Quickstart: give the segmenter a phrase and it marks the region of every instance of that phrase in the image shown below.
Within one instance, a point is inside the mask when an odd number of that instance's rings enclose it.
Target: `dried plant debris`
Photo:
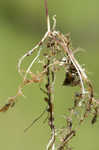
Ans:
[[[69,34],[64,34],[59,31],[55,31],[56,23],[56,16],[53,17],[53,25],[51,29],[49,16],[48,14],[47,1],[45,0],[45,4],[47,21],[47,31],[44,36],[38,44],[33,48],[21,57],[18,64],[18,71],[22,77],[22,82],[18,89],[16,96],[12,97],[8,99],[8,103],[6,104],[1,108],[0,107],[0,112],[5,112],[11,107],[13,107],[16,102],[17,97],[20,96],[24,96],[22,91],[24,87],[28,85],[29,84],[33,84],[37,83],[40,84],[40,89],[45,95],[44,98],[45,103],[46,101],[47,107],[41,115],[34,120],[25,130],[26,131],[37,121],[38,121],[46,111],[48,114],[47,120],[51,131],[51,136],[46,149],[49,150],[65,150],[63,149],[71,150],[71,149],[68,145],[71,140],[76,134],[81,124],[88,116],[92,116],[92,118],[91,123],[94,124],[97,120],[97,118],[99,114],[99,101],[94,98],[94,93],[93,86],[91,82],[88,78],[85,72],[85,71],[78,62],[74,55],[76,50],[72,49],[71,42]],[[65,69],[64,70],[64,75],[63,86],[69,86],[73,87],[78,86],[80,90],[74,93],[74,97],[73,104],[72,108],[69,108],[69,111],[67,110],[69,114],[66,118],[66,124],[63,129],[59,129],[60,132],[58,132],[55,126],[54,121],[55,117],[54,116],[54,88],[56,79],[56,73],[60,71],[61,68]],[[38,51],[36,56],[32,61],[26,70],[22,68],[21,70],[21,65],[24,59],[28,56],[32,55],[34,51]],[[37,73],[32,72],[32,67],[34,63],[39,63],[40,66],[41,64],[41,72]],[[75,118],[76,122],[76,127],[74,127],[73,118]],[[59,139],[58,146],[56,140],[59,135],[60,137],[60,141]],[[41,86],[42,82],[44,86],[44,88],[41,87]],[[40,59],[41,54],[43,56],[41,60]],[[46,47],[46,51],[45,53],[45,49]]]

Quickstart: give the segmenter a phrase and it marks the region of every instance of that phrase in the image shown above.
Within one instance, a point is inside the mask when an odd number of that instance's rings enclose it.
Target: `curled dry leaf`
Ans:
[[[9,97],[8,103],[7,103],[2,107],[0,108],[0,112],[6,112],[9,108],[14,106],[15,104],[15,99],[16,98],[12,97],[10,99]]]

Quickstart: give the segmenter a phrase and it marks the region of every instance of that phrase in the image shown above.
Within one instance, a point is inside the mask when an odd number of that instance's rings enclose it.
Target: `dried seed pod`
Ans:
[[[78,104],[82,98],[82,94],[77,92],[75,94],[74,104],[74,108],[77,107]]]
[[[74,86],[79,85],[80,81],[78,74],[75,68],[72,63],[70,64],[69,65],[66,72],[65,77],[65,79],[63,83],[64,87],[66,84],[66,86],[71,85],[69,86]]]
[[[30,81],[32,80],[25,79],[23,83],[25,84],[23,85],[26,85],[32,82]]]
[[[97,114],[95,114],[92,119],[91,122],[92,124],[96,123],[97,119]]]
[[[78,76],[75,74],[67,71],[65,77],[65,79],[63,83],[64,87],[65,85],[68,86],[68,85],[71,86],[75,86],[79,85],[80,81]]]
[[[48,104],[48,98],[46,97],[44,99]]]
[[[96,106],[94,115],[91,121],[92,124],[96,123],[98,115],[98,106],[97,108]]]
[[[4,105],[0,110],[0,112],[5,112],[9,109],[10,105],[10,103],[8,103]]]
[[[13,98],[11,98],[7,101],[9,102],[5,104],[0,110],[0,112],[5,112],[10,108],[8,107],[13,107],[15,104],[15,98],[11,97]]]
[[[72,127],[72,119],[71,118],[67,118],[67,126],[71,131]]]

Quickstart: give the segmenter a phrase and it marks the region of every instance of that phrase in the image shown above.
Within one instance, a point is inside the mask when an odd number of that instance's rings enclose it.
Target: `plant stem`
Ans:
[[[47,0],[44,0],[45,9],[47,21],[47,24],[48,32],[50,32],[50,21],[48,13],[48,7]]]
[[[44,0],[45,5],[46,17],[48,17],[48,9],[47,0]]]

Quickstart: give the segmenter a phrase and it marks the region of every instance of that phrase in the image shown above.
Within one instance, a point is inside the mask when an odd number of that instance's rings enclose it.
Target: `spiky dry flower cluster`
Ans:
[[[55,31],[56,23],[56,16],[53,17],[53,25],[51,29],[50,25],[50,21],[48,13],[47,2],[46,0],[45,0],[45,4],[47,20],[47,31],[41,41],[32,49],[20,58],[18,65],[18,72],[22,75],[23,79],[22,83],[19,87],[16,96],[12,97],[8,99],[8,103],[3,106],[0,110],[0,112],[4,112],[8,110],[9,108],[14,106],[17,97],[23,95],[23,91],[22,93],[23,88],[29,84],[38,83],[42,84],[41,83],[45,84],[43,89],[41,86],[40,89],[45,95],[44,100],[47,104],[47,107],[42,114],[33,121],[25,130],[26,132],[45,112],[49,113],[47,118],[49,127],[50,127],[51,131],[51,136],[46,149],[49,150],[62,150],[66,149],[69,150],[71,149],[68,145],[71,139],[75,136],[80,124],[91,114],[92,118],[91,122],[93,125],[96,121],[99,114],[99,101],[94,98],[94,94],[93,87],[91,82],[88,78],[86,74],[84,69],[81,66],[76,59],[74,55],[76,51],[71,48],[71,43],[69,35],[65,35],[59,31]],[[60,71],[61,68],[63,68],[65,73],[65,78],[63,81],[63,86],[69,86],[73,87],[78,86],[80,90],[73,94],[75,94],[72,108],[69,108],[69,114],[67,118],[66,116],[66,122],[67,122],[65,127],[57,130],[54,124],[54,107],[55,107],[53,103],[54,99],[54,89],[56,76],[56,72]],[[28,56],[32,55],[34,51],[37,51],[37,54],[35,58],[34,58],[29,66],[26,71],[23,71],[23,69],[21,69],[21,65],[24,59]],[[33,73],[32,71],[32,67],[34,63],[38,63],[38,61],[41,65],[41,67],[42,71],[37,74]],[[75,128],[74,129],[73,122],[73,117],[75,117],[77,124]],[[57,146],[56,141],[56,140],[58,136],[60,136],[60,140]],[[42,60],[39,59],[41,54],[42,56]]]

